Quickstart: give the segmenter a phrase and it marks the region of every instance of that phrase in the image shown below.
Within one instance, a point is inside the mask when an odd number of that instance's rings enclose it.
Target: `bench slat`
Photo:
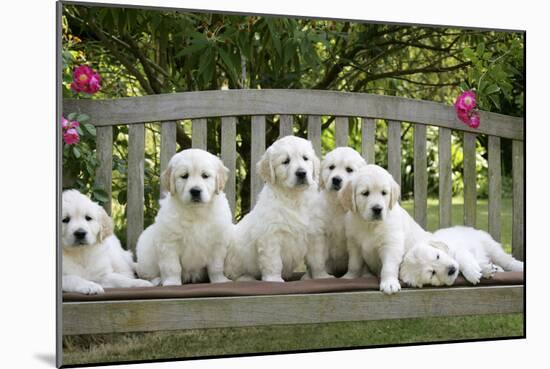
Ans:
[[[439,128],[438,148],[439,170],[439,228],[442,228],[451,226],[452,220],[452,174],[451,151],[451,130],[446,128]]]
[[[475,227],[476,223],[476,204],[477,198],[476,177],[477,173],[476,168],[476,135],[474,134],[465,132],[464,135],[463,158],[463,169],[464,191],[464,225]]]
[[[390,298],[378,291],[344,292],[317,294],[277,295],[148,300],[75,303],[63,303],[63,335],[125,332],[145,332],[150,331],[295,324],[414,318],[523,312],[524,286],[511,286],[405,289]]]
[[[160,159],[160,170],[159,174],[163,173],[167,167],[168,163],[171,158],[176,152],[176,142],[177,122],[173,121],[166,121],[161,123],[161,136]],[[160,187],[162,191],[164,185],[169,185],[163,183],[163,175],[160,178]]]
[[[207,119],[192,119],[192,147],[200,149],[207,150]]]
[[[371,118],[362,118],[362,155],[369,164],[375,164],[375,147],[376,125],[376,121]]]
[[[525,222],[524,213],[524,201],[525,197],[524,180],[525,176],[524,169],[524,143],[521,141],[514,140],[512,144],[512,154],[513,188],[513,218],[512,247],[512,253],[518,260],[524,260],[524,220]]]
[[[308,126],[307,130],[308,140],[311,141],[317,156],[321,161],[322,155],[321,138],[322,124],[320,116],[310,115],[308,118]]]
[[[344,147],[348,146],[349,130],[349,121],[348,117],[335,117],[335,147]]]
[[[401,186],[401,123],[397,121],[388,120],[388,146],[388,170],[392,175],[398,184]]]
[[[236,139],[236,129],[237,119],[234,117],[222,117],[221,124],[221,157],[224,164],[229,170],[228,177],[225,187],[225,192],[233,215],[235,213],[236,195]]]
[[[489,185],[488,208],[488,212],[489,232],[495,240],[500,242],[501,238],[501,200],[502,194],[501,171],[501,142],[500,138],[493,136],[488,136],[488,165]]]
[[[96,153],[98,162],[98,166],[96,172],[95,185],[105,191],[108,199],[103,205],[104,208],[109,215],[111,215],[112,209],[112,165],[113,161],[112,157],[113,143],[113,126],[96,127]]]
[[[251,207],[255,205],[257,197],[263,186],[263,182],[256,169],[256,165],[265,151],[266,141],[266,134],[265,136],[266,125],[265,116],[252,116],[251,123],[251,169],[250,167],[251,175]]]
[[[293,135],[293,117],[294,116],[290,115],[281,114],[279,120],[279,138],[289,135]]]
[[[144,164],[145,142],[145,128],[144,124],[129,125],[128,150],[128,172],[127,195],[127,206],[126,210],[127,220],[127,248],[134,251],[139,236],[143,229],[144,223]]]
[[[427,189],[428,185],[427,174],[427,141],[426,126],[417,124],[414,127],[414,161],[413,165],[414,171],[414,217],[418,224],[425,229],[427,225]]]

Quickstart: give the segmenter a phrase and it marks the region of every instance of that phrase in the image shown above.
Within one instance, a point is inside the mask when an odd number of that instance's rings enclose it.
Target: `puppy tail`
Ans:
[[[506,271],[512,271],[523,272],[524,268],[524,263],[516,259],[512,256],[504,251],[500,243],[496,242],[491,236],[487,234],[487,238],[484,242],[487,248],[489,254],[493,263],[497,265],[502,267]]]

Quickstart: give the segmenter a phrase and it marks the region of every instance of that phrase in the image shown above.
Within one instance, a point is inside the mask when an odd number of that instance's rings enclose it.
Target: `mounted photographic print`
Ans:
[[[327,350],[525,337],[524,279],[525,231],[525,32],[346,20],[59,2],[58,17],[58,367]]]

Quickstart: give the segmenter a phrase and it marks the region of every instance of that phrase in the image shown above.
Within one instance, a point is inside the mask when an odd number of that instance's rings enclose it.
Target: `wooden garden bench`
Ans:
[[[111,198],[113,125],[128,125],[127,246],[133,249],[143,228],[144,218],[144,179],[145,123],[156,122],[161,125],[160,166],[163,171],[176,149],[176,130],[177,120],[192,119],[192,146],[206,149],[207,118],[221,117],[221,158],[231,172],[225,190],[231,206],[235,211],[236,129],[240,116],[251,116],[251,162],[253,167],[265,150],[266,116],[278,116],[280,136],[293,134],[293,115],[307,116],[307,138],[312,141],[317,153],[321,158],[321,116],[335,116],[335,146],[346,146],[348,142],[348,118],[360,118],[362,154],[370,164],[374,162],[376,118],[387,121],[388,170],[401,183],[401,123],[406,122],[414,124],[414,219],[425,228],[427,223],[427,126],[438,126],[439,186],[439,226],[451,226],[452,175],[451,160],[451,131],[463,131],[464,225],[475,225],[476,209],[476,135],[488,135],[489,213],[489,231],[497,240],[501,237],[501,138],[511,139],[513,147],[513,226],[512,249],[514,257],[523,260],[524,253],[524,119],[481,111],[481,125],[477,130],[457,121],[453,107],[439,103],[360,93],[308,90],[228,90],[178,93],[106,100],[64,100],[62,109],[64,113],[77,112],[88,114],[97,129],[97,182]],[[500,283],[474,287],[462,285],[445,288],[405,289],[395,295],[387,296],[374,289],[338,291],[324,290],[320,293],[288,293],[273,295],[257,294],[246,296],[224,295],[223,290],[207,297],[176,297],[153,295],[149,298],[125,298],[124,294],[116,300],[77,301],[66,299],[62,304],[62,331],[64,335],[266,325],[462,315],[523,312],[524,287],[522,278],[520,283]],[[251,167],[251,205],[254,202],[263,182]],[[110,200],[104,205],[109,213],[111,209]]]

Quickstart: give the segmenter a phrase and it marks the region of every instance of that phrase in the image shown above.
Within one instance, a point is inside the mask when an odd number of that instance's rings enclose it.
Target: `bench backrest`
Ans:
[[[213,91],[189,92],[105,100],[63,100],[63,113],[77,112],[89,115],[97,130],[97,156],[99,163],[96,176],[96,183],[105,189],[110,199],[112,186],[112,125],[129,124],[128,151],[127,217],[127,245],[133,249],[143,228],[144,192],[145,123],[161,122],[160,168],[164,170],[170,158],[176,151],[176,120],[192,119],[192,147],[206,149],[207,118],[221,117],[221,158],[230,171],[226,191],[232,210],[235,211],[236,167],[236,127],[239,116],[251,116],[251,162],[254,166],[266,148],[266,116],[279,115],[280,136],[293,134],[293,115],[304,115],[308,116],[307,135],[321,158],[321,116],[335,116],[335,146],[348,146],[348,117],[360,118],[361,123],[361,142],[362,154],[369,163],[374,163],[375,131],[375,119],[386,119],[388,130],[388,169],[401,184],[401,122],[414,123],[414,217],[424,228],[427,223],[427,168],[426,129],[428,125],[439,127],[438,149],[439,161],[439,226],[451,226],[452,191],[451,130],[464,131],[463,164],[464,196],[464,225],[476,224],[476,135],[488,135],[488,155],[489,193],[488,204],[489,232],[500,241],[502,184],[501,167],[501,138],[512,139],[513,212],[512,249],[515,256],[523,261],[524,237],[524,119],[480,111],[482,124],[475,130],[457,120],[453,107],[440,103],[371,94],[312,90],[222,90]],[[253,205],[263,182],[251,167],[251,205]],[[111,201],[104,205],[110,214]]]

